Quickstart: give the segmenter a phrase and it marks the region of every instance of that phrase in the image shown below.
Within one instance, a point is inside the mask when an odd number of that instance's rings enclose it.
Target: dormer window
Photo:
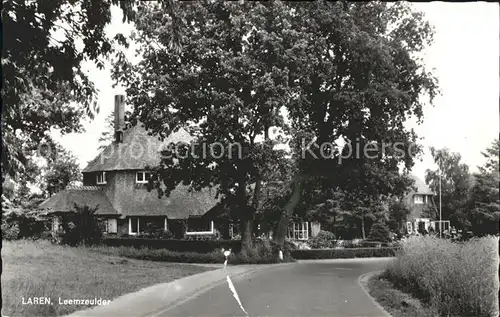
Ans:
[[[141,171],[136,173],[136,183],[139,184],[147,184],[151,178],[151,172],[143,171]]]
[[[96,184],[101,185],[101,184],[105,184],[107,183],[106,178],[106,172],[99,172],[97,175]]]

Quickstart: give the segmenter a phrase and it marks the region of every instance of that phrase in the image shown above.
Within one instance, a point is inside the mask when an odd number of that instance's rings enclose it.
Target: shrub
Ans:
[[[2,239],[9,240],[16,240],[19,238],[19,234],[20,232],[18,224],[9,224],[5,222],[2,222],[1,228],[2,234]]]
[[[391,257],[396,255],[398,249],[391,247],[383,247],[379,248],[356,248],[334,249],[324,249],[302,250],[291,250],[291,256],[296,259],[331,259],[354,258],[379,257]]]
[[[63,223],[62,244],[74,246],[83,244],[84,245],[91,245],[99,243],[102,238],[102,229],[98,218],[95,214],[97,208],[93,209],[87,206],[82,207],[75,204],[75,207],[77,211],[76,214],[66,215]]]
[[[220,248],[205,253],[195,252],[182,252],[163,249],[156,249],[145,247],[140,248],[126,247],[125,246],[115,247],[98,246],[91,248],[95,251],[109,255],[120,256],[143,260],[186,263],[223,263],[225,258]],[[267,264],[279,262],[278,255],[279,248],[270,241],[256,241],[253,247],[247,251],[237,252],[233,249],[228,261],[229,264]],[[284,262],[294,261],[285,247],[284,254]],[[211,241],[187,241],[190,242],[213,242]],[[227,247],[223,249],[231,249]]]
[[[387,242],[391,241],[390,237],[390,233],[389,229],[385,224],[381,222],[376,222],[371,228],[369,235],[367,239],[368,241]]]
[[[329,231],[325,231],[321,230],[316,237],[309,239],[309,245],[314,249],[333,248],[335,244],[335,235]]]
[[[34,216],[26,214],[22,212],[16,212],[14,211],[9,213],[3,214],[2,225],[2,233],[4,238],[9,240],[22,239],[39,239],[44,232],[48,231],[47,225],[45,221],[39,219]]]
[[[192,240],[170,239],[155,239],[129,237],[125,238],[106,238],[101,243],[108,246],[117,247],[123,246],[128,247],[142,248],[159,249],[166,249],[179,252],[186,252],[209,253],[215,250],[224,248],[227,249],[231,249],[237,253],[241,248],[241,241],[233,240]]]
[[[279,253],[280,247],[270,240],[263,239],[261,240],[256,240],[253,247],[247,250],[243,250],[238,253],[232,253],[228,260],[229,263],[236,264],[269,264],[282,262],[279,258]],[[283,254],[283,262],[289,262],[294,261],[286,244],[282,250]]]
[[[498,297],[498,237],[490,237],[471,240],[467,242],[457,243],[451,241],[430,236],[414,237],[402,240],[400,254],[394,262],[387,269],[386,276],[399,288],[414,295],[431,306],[441,316],[493,316],[498,309],[497,303]]]
[[[173,234],[169,231],[165,231],[164,227],[159,227],[156,225],[152,223],[148,223],[146,227],[138,236],[140,238],[161,239],[169,239],[173,237]]]

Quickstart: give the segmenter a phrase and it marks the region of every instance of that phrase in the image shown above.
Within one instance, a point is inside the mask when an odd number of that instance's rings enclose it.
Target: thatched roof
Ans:
[[[214,207],[219,201],[215,197],[215,189],[211,190],[207,188],[198,192],[190,192],[188,186],[180,185],[166,197],[159,198],[155,190],[149,192],[144,188],[134,186],[129,188],[122,187],[135,183],[135,174],[119,172],[126,171],[142,170],[157,166],[160,162],[161,152],[169,143],[189,142],[194,139],[186,130],[181,129],[172,134],[163,141],[147,132],[143,125],[140,122],[124,131],[123,142],[110,144],[84,169],[83,173],[103,171],[114,171],[122,177],[121,186],[111,191],[100,192],[99,190],[91,191],[84,195],[95,195],[96,201],[107,201],[109,209],[121,217],[128,216],[166,216],[171,219],[182,219],[192,216],[202,215]],[[44,205],[60,211],[69,210],[77,198],[73,199],[71,191],[66,190],[50,202],[45,202]],[[87,203],[91,204],[92,198],[88,197]]]
[[[158,137],[149,135],[142,123],[138,122],[136,125],[129,128],[124,131],[123,142],[119,143],[113,142],[109,145],[83,169],[83,173],[89,172],[125,170],[141,170],[147,167],[152,167],[157,166],[160,162],[160,151],[168,144],[182,141],[189,142],[194,138],[185,130],[180,128],[177,132],[173,133],[162,142]]]
[[[115,208],[107,196],[105,191],[102,187],[94,186],[71,187],[61,191],[52,196],[41,204],[38,209],[49,213],[59,213],[76,212],[75,205],[83,206],[88,206],[92,208],[99,206],[96,212],[97,215],[136,216],[165,216],[171,219],[184,219],[190,216],[201,216],[218,204],[218,202],[215,198],[215,190],[206,189],[199,192],[190,192],[188,186],[179,185],[168,197],[159,198],[155,191],[150,192],[143,190],[132,195],[128,193],[123,193],[115,202]]]
[[[113,207],[106,194],[102,188],[95,186],[83,186],[79,187],[70,187],[57,193],[41,203],[38,209],[44,210],[49,213],[72,212],[76,212],[75,204],[92,208],[98,207],[96,214],[101,215],[116,215],[117,211]]]
[[[215,189],[205,189],[201,191],[194,191],[190,192],[188,186],[178,185],[176,189],[172,191],[168,197],[164,196],[159,198],[155,189],[149,193],[147,190],[135,191],[134,195],[123,193],[116,199],[117,203],[116,207],[123,216],[166,216],[170,219],[185,219],[191,216],[201,216],[211,209],[216,206],[219,201],[215,199]]]

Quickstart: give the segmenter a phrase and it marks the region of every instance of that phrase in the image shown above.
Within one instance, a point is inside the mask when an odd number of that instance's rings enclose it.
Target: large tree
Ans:
[[[422,106],[424,101],[423,96],[429,96],[431,101],[437,92],[436,79],[426,71],[417,54],[432,41],[432,29],[420,13],[413,12],[408,4],[402,3],[391,4],[378,2],[359,3],[316,1],[315,2],[289,4],[295,8],[291,27],[297,40],[293,48],[287,52],[289,86],[296,91],[287,106],[294,129],[310,134],[317,140],[316,155],[310,153],[300,158],[300,175],[320,177],[327,180],[315,183],[330,187],[337,185],[348,191],[353,191],[368,202],[407,186],[398,185],[407,180],[398,172],[402,162],[406,169],[412,168],[414,156],[420,151],[414,131],[405,128],[405,122],[412,117],[421,122],[423,118]],[[320,156],[323,144],[341,139],[345,144],[326,158]],[[359,155],[354,154],[357,144],[363,153],[365,146],[379,149]],[[286,225],[282,225],[278,242],[282,241],[286,232]],[[284,224],[293,208],[289,208],[283,214]],[[382,151],[384,142],[392,145]],[[300,181],[304,177],[297,177],[296,181]]]
[[[137,22],[137,40],[141,47],[142,62],[134,66],[127,63],[116,64],[114,77],[125,84],[129,100],[133,103],[136,117],[161,137],[181,126],[198,126],[193,132],[198,142],[207,143],[221,142],[225,147],[234,142],[240,144],[244,154],[242,158],[202,159],[165,159],[159,170],[163,186],[167,193],[181,181],[196,188],[214,185],[225,198],[235,197],[242,222],[247,224],[243,235],[243,245],[250,245],[252,217],[257,209],[262,182],[266,177],[269,162],[279,160],[283,155],[275,149],[267,133],[270,127],[280,127],[294,138],[293,150],[296,172],[288,188],[292,189],[277,228],[277,242],[283,243],[288,223],[296,205],[300,203],[302,189],[312,184],[356,190],[371,200],[393,191],[402,182],[399,171],[400,162],[410,169],[417,151],[415,133],[406,129],[404,123],[412,116],[422,120],[422,95],[428,94],[432,99],[436,92],[436,81],[423,67],[416,55],[431,41],[432,31],[420,14],[412,12],[408,4],[326,2],[297,3],[273,1],[233,3],[218,1],[184,3],[176,11],[185,23],[180,38],[183,48],[181,54],[168,49],[169,33],[165,31],[173,21],[159,6],[144,7]],[[347,144],[331,158],[319,158],[309,153],[303,157],[300,144],[304,136],[309,136],[320,144],[343,139]],[[356,142],[363,146],[376,143],[380,150],[384,141],[393,145],[371,158],[346,155],[348,145],[355,146]],[[282,119],[282,108],[286,110],[289,121]],[[247,184],[255,184],[250,192],[246,191]],[[315,148],[317,154],[323,149]]]
[[[468,206],[470,209],[469,220],[470,218],[471,228],[474,234],[480,236],[487,234],[499,234],[500,212],[500,208],[499,189],[500,185],[499,166],[500,140],[496,139],[491,146],[482,153],[486,160],[484,165],[479,167],[479,173],[474,174],[475,178],[475,182],[471,190],[470,200]]]
[[[53,195],[59,191],[64,189],[69,185],[76,184],[77,182],[82,180],[82,175],[76,159],[71,153],[60,146],[57,146],[57,155],[54,155],[53,159],[48,160],[44,175],[45,190],[49,196]]]
[[[136,40],[140,45],[141,62],[133,66],[124,63],[116,67],[115,78],[122,80],[127,88],[127,95],[134,108],[135,118],[161,137],[181,127],[190,130],[195,138],[192,143],[198,145],[178,147],[176,151],[167,151],[158,172],[160,181],[157,185],[160,192],[167,194],[181,182],[197,189],[215,185],[222,200],[232,205],[241,223],[243,247],[251,247],[254,217],[261,200],[262,186],[270,167],[268,162],[280,162],[285,152],[276,149],[269,135],[271,127],[287,128],[279,111],[291,94],[287,86],[287,70],[284,66],[285,49],[292,46],[291,35],[286,33],[287,17],[290,13],[284,4],[276,2],[242,3],[215,1],[182,3],[176,12],[185,23],[180,39],[183,50],[179,52],[168,49],[167,43],[171,40],[168,28],[173,22],[159,5],[144,6],[136,20],[137,30]],[[218,145],[212,148],[208,145]]]
[[[425,181],[433,192],[439,193],[440,189],[440,174],[441,176],[441,195],[442,213],[441,215],[443,220],[450,220],[451,225],[459,229],[463,229],[468,226],[465,205],[467,201],[469,192],[471,185],[471,177],[469,172],[469,168],[466,164],[461,162],[461,155],[458,153],[453,153],[446,149],[437,149],[431,146],[430,152],[438,168],[433,170],[426,170]],[[439,200],[436,207],[431,208],[426,211],[432,219],[439,219]]]

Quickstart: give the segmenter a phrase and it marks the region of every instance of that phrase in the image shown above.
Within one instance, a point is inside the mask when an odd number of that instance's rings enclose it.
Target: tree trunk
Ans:
[[[294,187],[293,190],[292,195],[289,201],[286,205],[283,212],[280,217],[277,228],[275,241],[278,246],[283,247],[285,240],[287,232],[289,221],[293,214],[293,212],[300,199],[301,184],[301,180],[297,176],[293,182]]]
[[[248,205],[246,191],[246,181],[240,181],[239,183],[241,187],[238,190],[238,198],[240,214],[240,221],[241,243],[241,250],[247,250],[253,248],[253,227],[254,221],[255,211],[252,207]]]
[[[362,213],[361,220],[362,237],[363,240],[366,239],[365,232],[365,226],[364,217],[364,213]]]
[[[242,219],[241,238],[241,250],[244,251],[251,249],[253,246],[252,234],[253,230],[253,220],[248,217],[246,219]]]
[[[337,218],[334,214],[333,216],[333,220],[332,227],[335,238],[336,239],[337,239],[336,228],[336,224]]]

